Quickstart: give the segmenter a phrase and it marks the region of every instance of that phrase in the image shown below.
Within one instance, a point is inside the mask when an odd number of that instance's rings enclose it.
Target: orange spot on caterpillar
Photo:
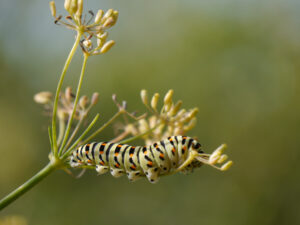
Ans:
[[[120,166],[121,165],[117,163],[116,165],[115,163],[115,167],[119,168]]]
[[[122,145],[120,144],[116,147],[122,147]]]
[[[117,152],[116,151],[115,156],[118,156],[120,154]]]
[[[129,157],[133,157],[133,153],[129,155],[131,156]]]
[[[137,169],[136,168],[136,166],[132,165],[130,168],[133,170]]]
[[[99,162],[101,163],[99,164],[104,165],[104,162],[102,161]]]

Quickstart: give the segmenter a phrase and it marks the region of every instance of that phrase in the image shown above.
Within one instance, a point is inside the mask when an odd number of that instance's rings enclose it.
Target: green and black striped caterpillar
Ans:
[[[180,171],[186,173],[192,172],[194,168],[198,168],[203,164],[208,164],[220,170],[226,170],[225,165],[220,168],[210,162],[210,158],[214,153],[212,155],[206,154],[201,150],[201,144],[193,138],[185,136],[172,136],[164,140],[148,146],[137,146],[137,147],[128,145],[108,142],[95,142],[81,146],[72,153],[70,160],[71,167],[94,166],[99,174],[104,174],[110,170],[112,176],[117,177],[127,174],[129,180],[133,181],[146,176],[151,183],[158,182],[159,176],[172,174]],[[216,151],[221,152],[226,146],[222,145]],[[225,159],[221,160],[222,156],[217,158],[221,164]]]

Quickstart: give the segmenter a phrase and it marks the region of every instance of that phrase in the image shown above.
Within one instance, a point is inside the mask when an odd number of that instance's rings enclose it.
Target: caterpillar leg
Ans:
[[[146,176],[149,181],[149,182],[154,183],[158,182],[159,178],[159,170],[156,166],[156,168],[148,169],[145,173]]]
[[[111,169],[110,171],[112,176],[114,176],[115,178],[122,177],[120,176],[124,175],[124,170],[120,169]]]
[[[141,172],[139,171],[135,171],[137,172],[127,172],[128,179],[133,182],[134,181],[135,181],[141,178]]]
[[[196,159],[196,157],[200,154],[195,150],[191,150],[189,154],[187,159],[174,171],[175,173],[183,170],[189,165],[193,162],[192,161]]]
[[[106,174],[104,173],[108,172],[109,168],[107,166],[97,165],[96,166],[96,171],[97,171],[99,175]]]

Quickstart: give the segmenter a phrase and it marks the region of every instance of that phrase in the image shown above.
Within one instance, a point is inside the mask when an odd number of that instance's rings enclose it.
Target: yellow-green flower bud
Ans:
[[[51,1],[49,4],[51,13],[53,17],[56,17],[56,6],[54,1]]]
[[[78,6],[78,0],[71,0],[70,8],[69,12],[71,13],[69,14],[73,14],[77,12]]]
[[[186,109],[181,109],[177,114],[175,119],[178,120],[186,114]]]
[[[182,101],[178,101],[172,108],[170,112],[170,116],[174,116],[179,110],[183,102]]]
[[[65,97],[67,100],[67,101],[71,102],[73,97],[72,91],[71,87],[67,87],[65,91]]]
[[[115,22],[113,17],[108,17],[110,18],[106,19],[103,25],[103,28],[107,28],[112,26],[116,23]]]
[[[196,115],[199,111],[199,109],[198,108],[194,108],[194,110],[193,108],[188,117],[192,118],[191,119],[196,116]]]
[[[225,154],[224,154],[222,155],[221,155],[217,163],[221,164],[221,163],[225,162],[228,158],[229,157]]]
[[[152,98],[151,101],[151,107],[156,111],[157,110],[157,106],[160,94],[159,96],[159,93],[155,93]]]
[[[93,105],[97,104],[99,97],[99,93],[95,92],[96,93],[93,93],[91,100],[91,104]]]
[[[105,33],[101,34],[99,34],[101,33],[97,34],[97,48],[101,48],[106,41],[108,34],[106,31]]]
[[[111,47],[116,43],[112,40],[111,40],[107,42],[106,42],[103,46],[100,51],[102,54],[105,53],[111,49]]]
[[[76,14],[76,16],[78,19],[81,18],[83,10],[83,0],[78,0],[78,8]]]
[[[117,21],[119,16],[119,12],[116,10],[114,11],[113,12],[113,17],[115,22],[114,25]]]
[[[141,91],[141,98],[144,105],[148,105],[148,95],[146,90],[144,89],[142,90]]]
[[[220,157],[221,156],[217,155],[212,156],[212,154],[209,158],[209,164],[213,164],[212,165],[216,164]]]
[[[97,14],[96,14],[94,22],[97,24],[100,23],[101,20],[103,16],[104,12],[104,11],[100,9],[101,10],[98,10]]]
[[[65,0],[64,4],[64,8],[68,11],[70,10],[71,2],[73,0]]]
[[[172,97],[174,92],[171,88],[167,93],[164,98],[164,104],[167,105],[171,104],[172,102]]]
[[[40,92],[34,95],[34,101],[39,104],[47,104],[51,102],[52,98],[52,96],[53,96],[51,92],[43,91],[45,92]]]
[[[88,97],[86,96],[82,96],[79,101],[79,106],[83,109],[85,109],[88,103]]]
[[[224,164],[221,168],[222,171],[226,171],[227,170],[233,165],[233,161],[228,161],[228,162]]]
[[[113,14],[113,9],[109,9],[104,15],[101,21],[102,24],[104,24],[107,19]]]

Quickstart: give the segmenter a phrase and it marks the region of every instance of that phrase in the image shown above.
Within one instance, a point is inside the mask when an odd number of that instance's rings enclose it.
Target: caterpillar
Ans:
[[[124,144],[105,142],[95,142],[81,146],[72,152],[70,160],[70,166],[75,168],[85,166],[93,166],[99,174],[104,174],[110,170],[112,176],[117,177],[127,174],[128,180],[133,181],[140,179],[138,178],[146,177],[152,183],[156,183],[159,179],[160,176],[173,174],[178,172],[189,173],[203,164],[208,164],[220,170],[225,170],[225,166],[220,168],[210,162],[210,156],[214,155],[205,154],[201,149],[201,144],[193,138],[185,136],[171,136],[166,139],[148,146],[132,146]],[[219,147],[217,156],[226,146],[224,145]],[[225,159],[221,160],[222,157],[215,157],[221,164]]]

